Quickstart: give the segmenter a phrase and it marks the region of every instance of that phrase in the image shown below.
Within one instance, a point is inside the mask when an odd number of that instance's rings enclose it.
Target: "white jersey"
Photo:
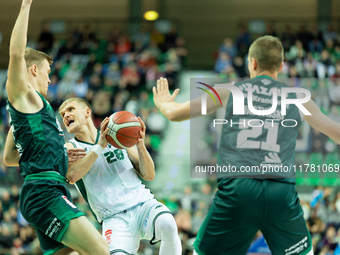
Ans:
[[[88,173],[75,184],[77,188],[89,205],[99,222],[106,218],[154,198],[153,194],[144,186],[136,173],[125,149],[118,149],[109,144],[108,145],[96,161]],[[83,148],[88,153],[92,150],[95,144],[85,143],[74,138],[68,141],[76,148]],[[98,131],[97,141],[99,137],[99,133]]]

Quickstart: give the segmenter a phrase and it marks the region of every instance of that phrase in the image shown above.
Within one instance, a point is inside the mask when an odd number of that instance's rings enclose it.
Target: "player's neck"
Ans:
[[[92,125],[85,125],[81,128],[78,133],[77,131],[76,137],[77,139],[83,142],[94,144],[96,143],[96,142],[98,131],[94,125],[93,126],[93,122]]]
[[[278,76],[277,72],[271,73],[273,72],[265,71],[261,71],[257,73],[256,72],[254,77],[261,76],[268,76],[272,78],[277,79],[277,74]]]
[[[39,88],[37,82],[32,76],[28,76],[28,81],[29,85],[33,87],[33,89],[41,94],[41,91],[40,93]]]

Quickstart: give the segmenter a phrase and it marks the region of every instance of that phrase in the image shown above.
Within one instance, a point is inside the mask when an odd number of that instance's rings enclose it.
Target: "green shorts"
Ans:
[[[70,194],[65,185],[65,177],[62,176],[55,172],[42,172],[44,173],[34,174],[26,176],[20,195],[20,210],[25,219],[35,228],[44,254],[51,254],[64,247],[65,247],[61,242],[63,236],[69,225],[71,219],[85,215],[77,209],[72,203]]]
[[[264,179],[236,178],[238,179],[222,179],[219,183],[219,189],[216,194],[215,198],[206,218],[201,227],[195,241],[194,245],[196,252],[200,255],[239,255],[246,254],[255,235],[259,230],[262,232],[273,255],[302,255],[308,253],[312,248],[310,235],[303,217],[303,213],[294,184]]]

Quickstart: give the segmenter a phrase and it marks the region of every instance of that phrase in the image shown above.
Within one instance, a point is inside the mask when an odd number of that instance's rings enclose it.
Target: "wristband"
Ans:
[[[102,151],[103,153],[104,148],[98,144],[97,144],[93,147],[92,152],[93,152],[97,154],[98,156],[101,155]]]

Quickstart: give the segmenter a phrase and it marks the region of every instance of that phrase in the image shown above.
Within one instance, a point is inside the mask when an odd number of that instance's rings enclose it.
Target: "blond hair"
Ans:
[[[91,105],[84,99],[80,98],[70,98],[66,100],[65,100],[61,105],[58,110],[60,114],[62,110],[68,103],[72,102],[76,102],[82,104],[84,107],[89,108],[91,109]]]
[[[251,45],[249,49],[249,59],[254,58],[258,62],[259,68],[262,71],[266,70],[272,72],[278,71],[283,61],[283,47],[279,39],[275,37],[271,36],[263,36],[255,40]]]
[[[53,62],[53,61],[52,57],[43,52],[35,50],[31,48],[27,47],[25,50],[24,58],[25,58],[27,68],[32,67],[30,66],[35,65],[39,66],[44,60],[47,60],[50,66]]]

